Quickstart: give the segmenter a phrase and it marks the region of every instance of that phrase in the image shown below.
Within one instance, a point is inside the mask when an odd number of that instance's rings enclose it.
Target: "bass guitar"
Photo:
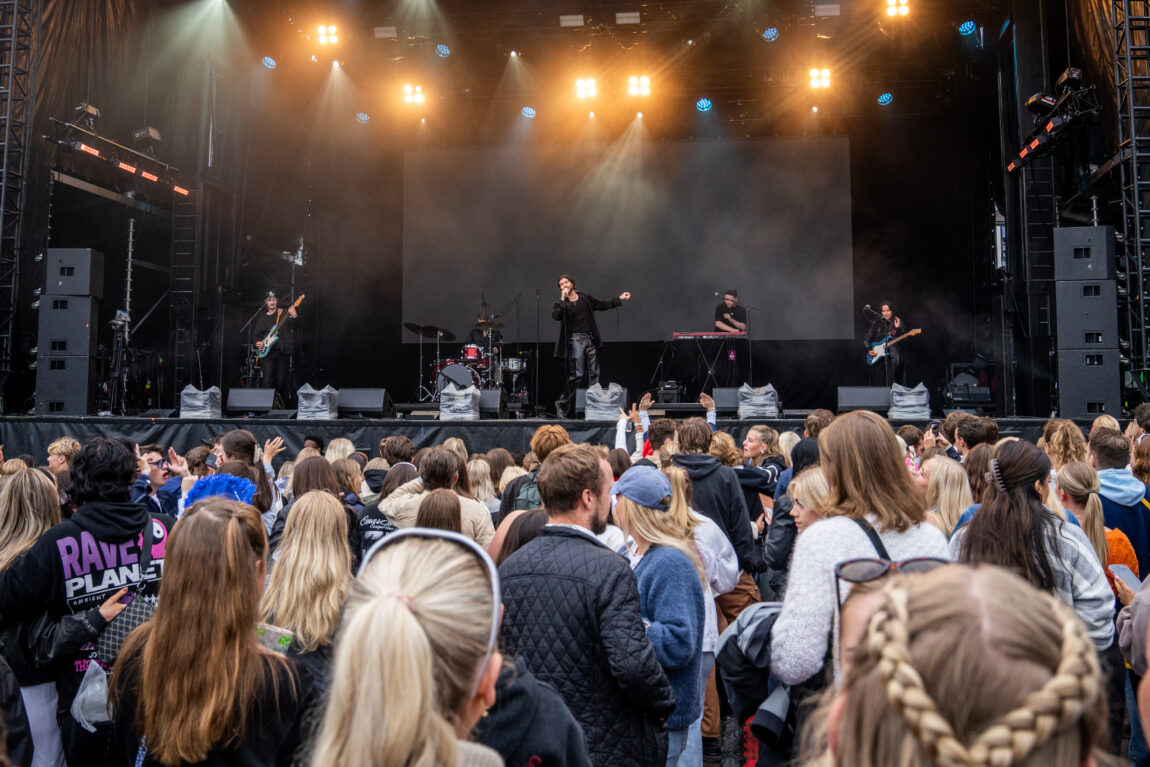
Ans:
[[[888,355],[887,349],[892,346],[908,338],[922,333],[922,329],[915,329],[896,337],[889,335],[881,340],[870,345],[865,359],[868,366],[873,366]]]
[[[272,347],[278,341],[279,331],[284,318],[285,311],[281,309],[277,313],[277,319],[275,324],[261,341],[263,346],[256,351],[258,359],[265,359]],[[293,304],[291,308],[297,308],[303,301],[307,294],[301,294]]]

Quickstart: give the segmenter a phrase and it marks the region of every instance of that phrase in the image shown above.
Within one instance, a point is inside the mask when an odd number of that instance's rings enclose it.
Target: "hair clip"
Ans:
[[[990,471],[985,474],[987,480],[991,481],[1000,492],[1007,493],[1007,488],[1003,479],[1000,467],[997,459],[992,458],[989,462]]]
[[[388,592],[387,596],[393,597],[404,604],[410,609],[414,609],[414,602],[412,597],[396,592]]]

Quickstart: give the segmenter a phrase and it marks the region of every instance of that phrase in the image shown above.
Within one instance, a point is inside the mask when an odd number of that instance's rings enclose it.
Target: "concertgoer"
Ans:
[[[430,492],[424,496],[420,503],[415,521],[415,527],[440,529],[462,534],[462,523],[460,509],[460,496],[451,490],[442,488]]]
[[[1094,469],[1083,461],[1071,461],[1058,469],[1056,487],[1063,508],[1077,519],[1103,566],[1103,572],[1113,591],[1116,581],[1108,567],[1113,564],[1127,565],[1135,574],[1139,572],[1138,558],[1127,536],[1120,530],[1104,525],[1104,513],[1099,493],[1100,481]]]
[[[538,477],[541,462],[524,475],[507,482],[501,493],[499,517],[500,522],[512,511],[540,508],[542,505],[538,488]],[[541,461],[557,448],[571,443],[570,437],[565,428],[557,424],[546,424],[535,430],[530,443],[532,453]]]
[[[871,347],[875,344],[894,339],[906,332],[906,327],[889,301],[884,301],[880,306],[880,315],[873,320],[867,331],[864,342],[867,352],[872,358],[878,356],[879,351]],[[880,384],[889,387],[895,383],[903,383],[904,371],[903,353],[900,345],[891,345],[885,351],[885,355],[879,363],[872,368],[872,380],[876,385]]]
[[[79,451],[82,445],[72,437],[61,437],[49,444],[47,451],[47,464],[50,469],[56,470],[65,469],[69,467],[73,458]]]
[[[458,456],[445,446],[429,449],[421,460],[420,477],[401,486],[379,502],[379,509],[398,529],[415,526],[421,502],[433,491],[439,489],[454,489],[459,479],[461,463]],[[494,527],[487,506],[473,499],[459,496],[463,533],[485,547],[489,545],[494,534]]]
[[[576,387],[582,382],[585,369],[590,387],[599,383],[600,370],[598,356],[601,338],[594,315],[594,311],[603,311],[620,306],[631,297],[630,292],[623,292],[617,298],[601,301],[586,293],[576,292],[574,278],[566,274],[559,276],[557,283],[561,291],[561,298],[553,306],[552,319],[560,322],[560,333],[555,349],[555,359],[563,360],[565,365],[565,385],[562,397],[555,402],[557,416],[564,419],[574,402]]]
[[[1123,433],[1100,427],[1090,437],[1088,448],[1088,462],[1098,473],[1101,484],[1099,491],[1102,502],[1106,526],[1120,530],[1125,533],[1132,545],[1140,566],[1139,577],[1145,579],[1150,572],[1150,487],[1138,480],[1126,467],[1129,460],[1130,447]]]

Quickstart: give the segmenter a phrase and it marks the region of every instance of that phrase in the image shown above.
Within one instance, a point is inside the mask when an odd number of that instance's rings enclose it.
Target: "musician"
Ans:
[[[735,288],[724,292],[722,302],[715,309],[714,326],[716,330],[727,332],[745,332],[747,325],[747,313],[745,308],[738,305],[738,294]]]
[[[587,293],[576,292],[574,278],[564,273],[557,281],[562,296],[554,305],[552,315],[553,319],[560,322],[560,333],[555,349],[555,357],[564,361],[566,377],[563,395],[555,404],[558,417],[564,418],[573,403],[576,389],[582,381],[586,369],[590,387],[598,383],[600,372],[598,354],[601,338],[593,313],[617,307],[631,298],[631,294],[625,291],[617,297],[605,301],[597,299]]]
[[[280,319],[279,336],[268,353],[260,362],[263,386],[276,389],[285,404],[291,395],[287,388],[287,378],[292,353],[294,352],[294,332],[299,316],[296,308],[290,305],[285,311],[278,306],[278,295],[273,291],[268,291],[265,296],[265,311],[260,313],[253,324],[253,336],[257,339],[255,346],[257,350],[262,351],[266,337]]]
[[[876,357],[878,352],[870,347],[874,344],[883,341],[889,336],[896,338],[906,332],[906,326],[895,311],[890,301],[884,301],[880,306],[880,314],[874,318],[866,334],[865,343],[868,355]],[[895,345],[887,348],[885,357],[872,368],[872,384],[889,386],[896,382],[904,383],[904,363],[901,346]]]
[[[476,317],[476,325],[470,332],[465,342],[468,345],[476,345],[486,349],[490,341],[493,348],[497,348],[503,341],[501,333],[497,330],[492,328],[493,321],[485,314],[481,313]]]

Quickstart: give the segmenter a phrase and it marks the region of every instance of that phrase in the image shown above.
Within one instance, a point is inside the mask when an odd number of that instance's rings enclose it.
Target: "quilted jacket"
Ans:
[[[533,674],[557,689],[584,731],[593,765],[663,765],[667,746],[663,722],[675,708],[674,693],[647,637],[641,616],[636,579],[627,561],[590,535],[570,528],[546,525],[539,536],[507,559],[499,568],[504,608],[503,634],[506,651],[523,659]]]

